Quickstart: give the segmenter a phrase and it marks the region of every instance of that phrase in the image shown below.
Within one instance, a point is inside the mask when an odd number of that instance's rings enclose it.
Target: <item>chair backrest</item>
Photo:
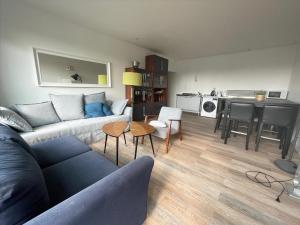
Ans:
[[[279,126],[284,127],[289,127],[293,126],[296,121],[298,112],[298,107],[290,106],[267,105],[266,105],[263,111],[262,122],[266,124],[270,124]]]
[[[230,105],[230,119],[234,120],[238,120],[243,122],[247,122],[249,123],[253,120],[254,110],[254,105],[251,103],[247,103],[231,102]]]
[[[170,107],[162,107],[159,114],[158,119],[159,121],[164,122],[169,124],[169,119],[180,120],[181,120],[182,116],[182,109],[178,108]],[[174,121],[173,123],[172,121],[172,128],[178,130],[179,128],[179,122]]]

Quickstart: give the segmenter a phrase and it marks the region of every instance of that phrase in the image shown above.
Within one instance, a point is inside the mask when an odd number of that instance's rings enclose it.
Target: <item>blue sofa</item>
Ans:
[[[147,212],[147,196],[149,180],[153,166],[153,159],[149,157],[142,157],[120,168],[116,166],[73,136],[67,136],[51,140],[30,146],[23,140],[17,132],[5,126],[0,125],[0,225],[23,224],[33,225],[37,224],[50,225],[56,224],[61,225],[99,224],[108,225],[139,225],[144,222]]]

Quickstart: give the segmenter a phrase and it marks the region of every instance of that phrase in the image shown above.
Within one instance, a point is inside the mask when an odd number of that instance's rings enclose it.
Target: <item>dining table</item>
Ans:
[[[224,139],[225,137],[227,127],[227,123],[228,115],[230,111],[230,103],[234,102],[243,103],[252,103],[256,109],[260,109],[262,110],[265,106],[269,105],[284,106],[290,106],[295,107],[299,109],[300,105],[300,104],[286,99],[278,99],[268,98],[262,101],[257,101],[256,98],[231,98],[221,97],[217,100],[219,101],[218,105],[223,105],[224,107],[224,118],[222,123],[221,134],[221,138]],[[291,136],[289,137],[288,138],[287,143],[291,143],[292,136]],[[282,154],[285,158],[288,152],[287,151]],[[291,129],[294,129],[296,124],[295,124],[293,128]]]

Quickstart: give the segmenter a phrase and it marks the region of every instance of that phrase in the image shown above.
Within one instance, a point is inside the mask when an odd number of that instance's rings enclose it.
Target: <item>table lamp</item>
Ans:
[[[123,75],[123,83],[124,85],[137,86],[142,86],[142,74],[134,72],[124,72]]]
[[[142,74],[134,72],[124,72],[123,75],[123,83],[124,85],[128,85],[131,86],[131,102],[133,102],[133,86],[142,86]]]
[[[107,75],[105,74],[99,74],[98,77],[98,84],[101,85],[107,85]]]

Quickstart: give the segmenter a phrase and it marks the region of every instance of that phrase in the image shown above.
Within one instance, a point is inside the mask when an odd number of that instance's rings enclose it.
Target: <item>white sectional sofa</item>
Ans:
[[[0,107],[0,123],[11,127],[20,132],[20,135],[31,145],[44,141],[64,136],[68,136],[72,135],[77,137],[82,141],[88,144],[94,143],[104,138],[102,127],[109,122],[122,121],[126,121],[130,122],[132,118],[132,108],[127,106],[127,100],[125,99],[112,101],[107,100],[104,91],[99,93],[84,95],[59,95],[49,94],[51,101],[41,102],[42,103],[20,104],[14,105],[14,110],[4,107]]]
[[[132,109],[131,107],[126,107],[122,115],[114,115],[110,116],[76,120],[64,121],[52,124],[42,126],[34,128],[33,132],[24,132],[20,134],[25,140],[25,141],[31,145],[36,143],[55,138],[68,135],[73,135],[77,137],[82,141],[88,144],[94,143],[104,138],[104,134],[101,128],[106,124],[110,122],[121,121],[131,121]]]

